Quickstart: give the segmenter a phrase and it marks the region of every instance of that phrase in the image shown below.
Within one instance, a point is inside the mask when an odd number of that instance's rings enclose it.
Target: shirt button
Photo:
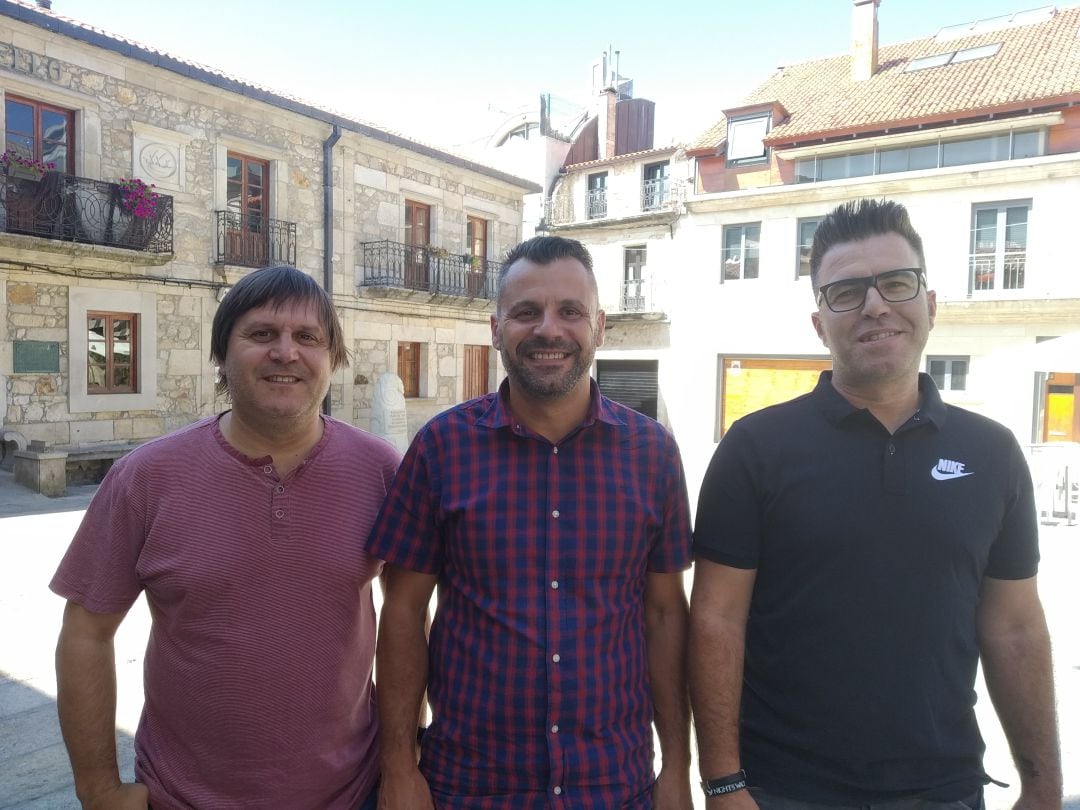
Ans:
[[[559,584],[558,580],[552,580],[551,583],[551,587],[553,590],[557,590],[559,588]]]
[[[554,734],[558,733],[559,729],[559,728],[558,724],[553,724],[551,727],[551,732]]]
[[[560,654],[556,653],[552,655],[552,661],[556,663],[558,663],[561,659]]]
[[[560,795],[562,794],[562,790],[561,786],[555,786],[553,789],[553,793],[556,795]]]
[[[276,487],[276,492],[281,493],[285,492],[285,487],[280,485]]]
[[[894,455],[896,451],[895,445],[891,442],[888,446],[888,451],[890,455]]]
[[[278,510],[274,512],[275,516],[275,517],[279,519],[283,518],[285,514],[283,510]]]
[[[263,468],[264,473],[267,474],[272,474],[274,468],[270,465],[265,465]]]
[[[559,448],[558,447],[554,447],[553,449],[553,453],[554,455],[558,455],[559,451]]]
[[[556,519],[560,517],[560,513],[557,509],[552,511],[552,517]]]

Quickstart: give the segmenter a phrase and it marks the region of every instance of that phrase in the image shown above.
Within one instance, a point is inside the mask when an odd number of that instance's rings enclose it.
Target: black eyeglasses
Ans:
[[[921,268],[900,268],[870,276],[839,280],[819,287],[817,301],[819,306],[823,299],[831,311],[838,312],[846,312],[861,308],[864,304],[868,290],[872,285],[884,300],[893,304],[915,299],[926,280]]]

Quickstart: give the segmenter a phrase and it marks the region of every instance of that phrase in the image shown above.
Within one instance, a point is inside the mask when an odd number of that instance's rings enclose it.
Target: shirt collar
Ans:
[[[813,392],[825,417],[832,424],[837,426],[855,414],[862,413],[867,409],[858,408],[851,404],[832,384],[832,371],[823,371]],[[921,403],[919,413],[939,429],[945,424],[947,409],[932,378],[927,373],[919,373],[918,382]]]
[[[496,396],[490,398],[486,406],[477,419],[476,425],[490,428],[511,427],[515,425],[509,402],[509,379],[505,378],[501,384]],[[588,410],[580,428],[588,427],[598,421],[613,425],[626,425],[625,416],[618,411],[610,400],[602,395],[595,380],[590,377],[590,401]]]

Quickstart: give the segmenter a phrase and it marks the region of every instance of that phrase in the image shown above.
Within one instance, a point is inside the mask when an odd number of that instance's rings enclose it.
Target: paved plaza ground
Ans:
[[[0,471],[0,650],[0,809],[53,810],[78,807],[56,717],[53,654],[63,608],[62,601],[46,587],[92,494],[93,487],[79,488],[66,497],[51,500],[15,486],[9,473]],[[1042,561],[1040,586],[1055,647],[1055,671],[1066,776],[1065,787],[1068,810],[1080,810],[1080,633],[1076,629],[1080,611],[1080,526],[1041,529]],[[142,704],[141,669],[149,622],[145,603],[140,599],[120,629],[115,647],[118,675],[118,743],[123,772],[132,777],[132,739]],[[980,720],[988,746],[986,767],[989,774],[1014,786],[1008,789],[987,787],[987,810],[1005,810],[1015,800],[1018,781],[1002,734],[980,681],[979,688]]]

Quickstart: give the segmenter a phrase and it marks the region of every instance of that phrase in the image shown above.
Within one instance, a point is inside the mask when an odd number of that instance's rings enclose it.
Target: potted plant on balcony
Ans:
[[[56,164],[52,162],[44,162],[24,157],[16,153],[4,151],[0,157],[0,163],[3,167],[6,174],[10,176],[39,182],[46,172],[56,170]]]
[[[126,246],[142,249],[148,244],[159,214],[160,196],[154,190],[154,184],[148,185],[138,178],[121,178],[117,185],[117,189],[121,211],[130,218],[130,222],[120,241]]]

